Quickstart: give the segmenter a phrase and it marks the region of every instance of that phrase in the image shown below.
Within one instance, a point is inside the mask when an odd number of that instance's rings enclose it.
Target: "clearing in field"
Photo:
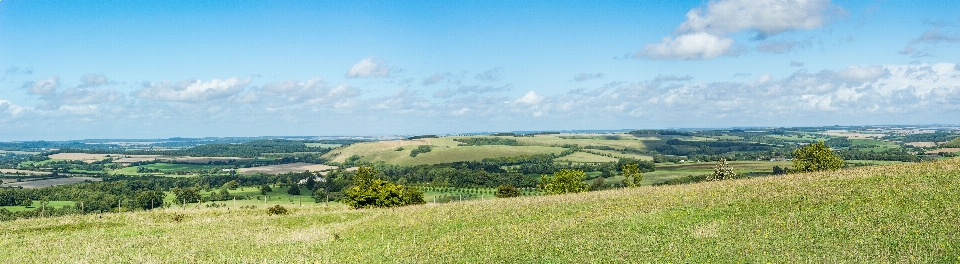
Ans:
[[[300,162],[296,163],[273,165],[238,169],[239,172],[243,174],[254,174],[258,173],[271,174],[278,174],[292,172],[302,172],[306,171],[317,172],[326,171],[337,168],[332,166],[327,165]]]

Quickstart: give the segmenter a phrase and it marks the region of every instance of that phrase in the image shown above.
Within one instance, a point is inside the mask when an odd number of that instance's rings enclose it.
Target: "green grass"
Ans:
[[[575,152],[575,153],[562,157],[554,159],[555,161],[560,162],[588,163],[592,163],[615,162],[619,159],[610,157],[602,156],[594,154],[582,152]]]
[[[960,214],[960,159],[945,161],[856,168],[833,172],[800,174],[673,186],[645,187],[564,195],[479,200],[438,205],[425,205],[390,209],[348,210],[341,206],[317,207],[290,207],[290,215],[270,216],[264,210],[176,209],[128,213],[17,220],[0,225],[0,263],[105,262],[169,263],[174,262],[258,263],[272,262],[365,263],[627,263],[640,261],[658,263],[763,263],[767,262],[862,263],[906,262],[925,263],[952,263],[960,261],[960,242],[957,238]],[[173,220],[179,214],[182,221]]]
[[[507,157],[525,155],[559,153],[566,149],[558,147],[536,146],[514,146],[496,145],[474,146],[460,146],[450,138],[430,138],[432,148],[431,152],[423,153],[411,158],[410,153],[420,145],[426,145],[426,140],[396,142],[371,142],[354,144],[341,149],[334,150],[323,156],[337,162],[342,162],[347,158],[354,155],[362,156],[361,161],[372,162],[380,161],[400,165],[412,165],[445,163],[480,160],[487,158]],[[397,151],[397,147],[403,150]]]
[[[688,162],[680,164],[657,164],[656,171],[652,172],[643,173],[642,185],[648,185],[660,183],[673,179],[694,175],[712,174],[717,162]],[[792,167],[792,162],[788,161],[779,161],[775,162],[765,161],[729,161],[728,165],[737,174],[748,176],[754,176],[771,174],[773,166],[788,167]]]
[[[0,206],[0,207],[8,210],[12,212],[25,211],[39,210],[41,207],[41,201],[33,201],[31,207],[17,206]],[[65,206],[69,206],[71,207],[75,205],[75,202],[71,201],[50,201],[46,204],[48,208],[59,208]]]

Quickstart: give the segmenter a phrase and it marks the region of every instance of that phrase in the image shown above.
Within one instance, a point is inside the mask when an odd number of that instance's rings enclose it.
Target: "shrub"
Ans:
[[[578,170],[562,169],[562,170],[555,172],[553,177],[548,177],[545,175],[541,175],[541,181],[539,187],[544,193],[552,194],[575,193],[587,191],[588,185],[582,182],[585,175],[584,171]]]
[[[288,210],[285,208],[279,205],[274,205],[276,206],[269,207],[267,210],[270,215],[283,215],[288,214]]]
[[[301,194],[299,185],[295,184],[291,184],[291,185],[287,193],[291,195],[299,195]]]
[[[718,161],[713,174],[710,175],[707,180],[714,181],[732,179],[739,177],[732,170],[728,165],[724,158],[720,158]]]
[[[371,166],[360,166],[355,175],[353,185],[345,191],[346,195],[344,202],[353,208],[386,207],[392,207],[415,204],[421,204],[425,203],[422,192],[413,188],[409,188],[384,180],[375,177],[379,172]]]
[[[495,196],[499,198],[502,198],[517,197],[521,195],[520,191],[518,189],[511,185],[500,185],[497,189]]]
[[[797,172],[807,172],[840,169],[843,165],[844,161],[840,156],[833,152],[830,148],[826,147],[823,141],[819,141],[802,147],[801,147],[793,151],[792,153],[794,157],[793,164],[794,170]]]
[[[260,190],[261,194],[267,194],[267,193],[272,191],[272,188],[268,185],[264,185],[260,187]]]

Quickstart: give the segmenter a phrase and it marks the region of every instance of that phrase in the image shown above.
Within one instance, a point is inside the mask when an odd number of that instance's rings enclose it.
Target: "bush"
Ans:
[[[513,186],[511,185],[500,185],[497,189],[495,196],[499,198],[519,197],[521,194],[519,190]]]
[[[738,177],[738,175],[732,171],[732,170],[728,165],[724,158],[720,158],[718,161],[713,174],[710,175],[707,180],[714,181],[723,180],[734,179]]]
[[[272,188],[268,185],[264,185],[260,187],[260,191],[263,195],[267,194],[267,193],[272,191]]]
[[[272,215],[284,215],[289,213],[287,209],[279,205],[274,205],[276,206],[270,207],[267,209],[269,214]]]
[[[541,182],[539,188],[545,193],[552,194],[575,193],[587,191],[588,185],[582,182],[586,174],[582,171],[578,170],[562,169],[562,170],[555,172],[553,177],[548,177],[545,175],[541,175]]]
[[[299,195],[301,194],[299,185],[295,184],[291,184],[291,185],[288,191],[286,192],[290,195]]]
[[[360,166],[355,175],[353,186],[347,189],[345,193],[344,202],[353,208],[388,207],[392,207],[415,204],[421,204],[425,203],[422,192],[413,188],[409,188],[384,180],[375,177],[379,172],[371,166]]]
[[[794,170],[797,172],[807,172],[840,169],[843,165],[844,161],[840,156],[833,152],[830,148],[826,147],[823,141],[819,141],[802,147],[801,147],[793,151],[792,153],[794,157],[793,164]]]
[[[426,153],[432,151],[431,146],[427,145],[422,145],[420,146],[419,146],[410,153],[410,157],[415,157],[419,154],[422,153]]]

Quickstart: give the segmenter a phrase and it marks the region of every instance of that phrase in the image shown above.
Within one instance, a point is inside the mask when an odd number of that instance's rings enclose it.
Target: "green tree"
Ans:
[[[154,208],[159,208],[163,206],[164,202],[165,193],[159,191],[147,190],[137,193],[134,199],[135,206],[142,209],[147,210]]]
[[[29,198],[25,198],[21,201],[20,205],[26,207],[31,207],[32,205],[33,200]]]
[[[806,172],[830,170],[836,170],[841,168],[844,162],[842,158],[825,145],[823,141],[820,141],[801,147],[793,151],[792,153],[794,157],[793,162],[793,167],[796,172]]]
[[[499,198],[517,197],[521,195],[520,191],[516,188],[514,186],[505,184],[506,185],[500,185],[497,189],[495,196]]]
[[[375,177],[380,172],[371,166],[360,166],[353,178],[353,185],[345,191],[344,202],[353,208],[388,207],[392,207],[415,204],[421,204],[425,203],[422,192],[413,188],[409,188]]]
[[[301,194],[299,185],[294,183],[295,184],[291,184],[289,189],[288,189],[287,193],[291,195],[299,195]]]
[[[174,188],[170,190],[173,192],[176,198],[176,203],[191,203],[200,201],[201,197],[197,188],[192,187],[188,188]]]
[[[238,182],[236,180],[232,180],[223,184],[222,188],[225,189],[234,190],[238,188],[239,186]]]
[[[560,171],[554,172],[554,177],[548,177],[545,175],[541,175],[539,187],[544,193],[552,194],[575,193],[587,191],[588,185],[582,181],[585,176],[585,172],[579,170],[561,169]]]
[[[597,191],[607,189],[609,186],[605,181],[603,177],[602,176],[594,179],[591,184],[589,190],[593,191]]]
[[[260,187],[260,190],[261,194],[266,195],[267,193],[272,191],[272,189],[268,184]]]
[[[725,158],[720,158],[717,163],[714,170],[713,174],[708,176],[707,180],[714,181],[723,180],[734,179],[738,177],[738,175],[732,171],[732,170],[728,165]]]
[[[621,165],[621,170],[624,177],[623,182],[623,186],[628,187],[634,187],[639,185],[639,183],[642,179],[641,168],[637,163],[630,163]]]

